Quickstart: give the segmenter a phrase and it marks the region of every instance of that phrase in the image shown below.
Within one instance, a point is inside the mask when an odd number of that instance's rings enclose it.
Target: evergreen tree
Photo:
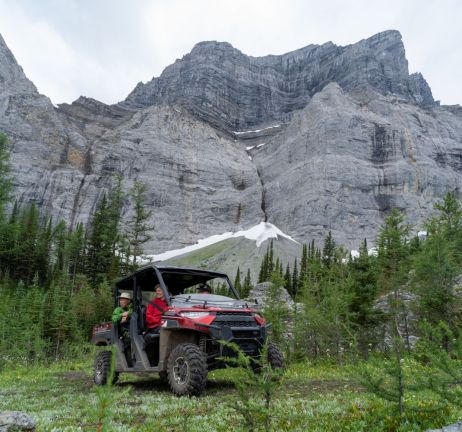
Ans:
[[[310,255],[309,257],[310,261],[314,261],[316,258],[316,247],[314,239],[313,239],[311,243],[310,250]]]
[[[249,295],[252,288],[252,283],[251,278],[250,269],[248,269],[242,286],[241,293],[241,298],[247,298]]]
[[[330,266],[335,258],[336,243],[333,239],[331,231],[329,231],[324,241],[324,244],[322,254],[322,260],[323,264],[327,267],[331,267]]]
[[[106,194],[104,194],[92,218],[90,225],[90,233],[88,237],[86,260],[86,272],[93,287],[96,287],[99,283],[105,279],[111,264],[112,258],[112,246],[111,242],[112,234],[108,232],[108,227],[112,224],[108,224],[109,214],[109,209]]]
[[[457,248],[461,232],[461,222],[462,214],[457,200],[450,194],[445,197],[443,203],[435,206],[439,211],[439,215],[431,220],[426,226],[428,237],[422,244],[419,253],[414,254],[413,261],[413,287],[419,295],[419,312],[422,318],[427,320],[430,324],[435,325],[442,321],[448,325],[451,330],[455,330],[459,327],[460,321],[459,311],[461,306],[461,302],[455,290],[456,282],[460,267]]]
[[[403,336],[400,323],[402,316],[407,323],[407,311],[401,299],[401,289],[406,282],[409,268],[409,258],[408,235],[411,228],[403,223],[403,216],[397,209],[393,209],[387,218],[379,234],[378,245],[378,262],[380,275],[378,279],[378,285],[380,292],[389,293],[389,320],[394,358],[389,369],[384,370],[394,381],[396,392],[392,398],[397,402],[400,415],[404,413],[405,384],[402,363],[405,346],[409,346],[407,330]],[[380,381],[376,381],[377,386]]]
[[[462,210],[460,202],[453,193],[447,193],[441,204],[436,204],[435,207],[439,212],[439,217],[437,221],[441,234],[448,240],[457,242],[456,243],[457,250],[459,254],[459,259],[462,252]]]
[[[297,258],[295,258],[294,263],[294,267],[292,277],[292,290],[291,290],[293,298],[295,299],[297,298],[299,283],[298,269]]]
[[[242,288],[240,280],[240,270],[239,266],[238,266],[236,274],[234,281],[234,287],[237,292],[241,295],[242,293]]]
[[[267,278],[266,280],[270,277],[273,272],[275,267],[274,262],[274,255],[273,240],[271,240],[269,248],[268,257],[267,274]]]
[[[10,197],[11,185],[10,173],[9,158],[9,153],[7,143],[7,137],[0,133],[0,223],[2,223],[4,216],[5,208],[6,204],[10,202],[11,196]]]
[[[272,241],[271,243],[271,247],[269,244],[268,246],[265,254],[262,260],[262,264],[261,265],[258,279],[258,283],[260,283],[268,281],[272,272],[272,270],[274,266],[273,260],[272,245]]]
[[[153,212],[150,210],[146,210],[145,202],[146,200],[146,185],[140,182],[136,181],[131,191],[131,196],[134,201],[134,212],[132,217],[128,223],[128,229],[126,235],[129,243],[133,261],[133,267],[137,269],[137,259],[143,254],[143,245],[153,237],[151,233],[154,228],[151,224],[147,224]]]
[[[275,263],[273,271],[279,273],[280,267],[280,262],[279,257],[277,257]]]
[[[36,270],[41,283],[45,283],[49,279],[50,262],[52,255],[52,247],[53,233],[52,222],[51,218],[47,219],[45,218],[42,222],[40,228],[37,240],[36,255]]]
[[[308,249],[306,244],[303,244],[302,249],[302,255],[300,263],[300,271],[298,281],[298,286],[296,291],[298,292],[302,290],[303,286],[306,282],[308,277]]]
[[[19,222],[19,234],[16,246],[16,257],[14,269],[14,275],[19,279],[21,279],[27,283],[31,282],[37,269],[37,244],[39,232],[39,213],[37,207],[33,204],[21,211]]]
[[[375,342],[372,337],[374,328],[380,321],[381,317],[381,313],[374,308],[374,303],[377,293],[377,275],[375,263],[375,257],[369,256],[366,238],[359,248],[359,257],[348,262],[351,269],[351,300],[350,305],[351,319],[358,338],[359,350],[365,359],[368,355],[368,346]]]
[[[285,326],[284,321],[288,315],[288,310],[286,304],[281,301],[281,289],[284,284],[284,279],[280,277],[278,272],[274,271],[271,275],[270,282],[270,286],[266,297],[266,301],[263,313],[266,319],[271,325],[271,330],[272,340],[276,343],[282,343]]]
[[[294,294],[292,288],[293,288],[292,283],[292,279],[290,270],[290,266],[291,265],[287,264],[286,269],[284,276],[284,287],[291,296],[293,298],[294,298]]]
[[[69,239],[67,244],[66,253],[68,257],[69,267],[68,272],[70,276],[71,280],[72,288],[74,285],[77,274],[83,274],[85,270],[85,251],[86,241],[85,230],[83,224],[79,223],[74,231],[69,233]]]

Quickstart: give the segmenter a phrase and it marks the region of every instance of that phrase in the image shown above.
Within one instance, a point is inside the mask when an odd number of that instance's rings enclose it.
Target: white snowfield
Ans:
[[[236,232],[228,232],[221,234],[211,236],[207,238],[198,240],[196,244],[154,255],[147,255],[143,257],[154,262],[163,261],[183,254],[197,250],[230,238],[244,237],[255,241],[258,248],[261,244],[268,239],[282,237],[290,240],[296,243],[299,243],[272,224],[267,222],[262,222],[257,225],[249,229]]]
[[[238,135],[242,134],[257,133],[267,130],[275,128],[279,128],[281,125],[282,124],[278,124],[276,125],[271,126],[264,128],[255,130],[241,131],[231,131],[235,134]]]

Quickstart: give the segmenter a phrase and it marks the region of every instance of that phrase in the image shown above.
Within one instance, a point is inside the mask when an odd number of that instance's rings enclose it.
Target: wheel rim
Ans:
[[[184,385],[187,381],[189,377],[189,366],[187,362],[188,361],[185,361],[184,357],[178,357],[177,359],[176,357],[173,367],[173,377],[176,383],[180,385]]]

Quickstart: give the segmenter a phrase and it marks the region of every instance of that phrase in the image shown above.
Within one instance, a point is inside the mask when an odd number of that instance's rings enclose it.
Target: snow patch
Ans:
[[[249,160],[253,160],[251,156],[249,154],[248,156]]]
[[[255,130],[241,131],[232,131],[233,133],[237,135],[253,133],[258,133],[267,130],[275,128],[279,128],[281,125],[282,124],[278,124],[276,125],[271,126],[264,128]]]
[[[258,144],[257,147],[258,148],[259,148],[265,145],[267,143],[260,143],[262,144]]]
[[[377,256],[378,252],[377,248],[375,247],[373,247],[368,250],[368,255],[371,256]],[[359,251],[357,250],[351,250],[350,253],[352,258],[355,259],[359,257],[360,255]]]
[[[198,240],[196,244],[154,255],[146,255],[146,259],[149,261],[150,259],[155,262],[162,261],[190,252],[194,251],[230,238],[244,237],[255,241],[258,248],[261,244],[268,239],[282,237],[286,238],[296,243],[299,243],[272,224],[267,222],[261,222],[261,223],[249,229],[236,232],[228,232],[218,235],[214,235],[207,238]]]
[[[351,250],[350,254],[353,259],[358,258],[360,255],[359,251],[355,250]]]
[[[426,238],[428,234],[427,231],[419,231],[417,234],[418,238],[421,239],[421,240]]]
[[[247,146],[246,149],[246,151],[248,151],[256,147],[254,146]]]

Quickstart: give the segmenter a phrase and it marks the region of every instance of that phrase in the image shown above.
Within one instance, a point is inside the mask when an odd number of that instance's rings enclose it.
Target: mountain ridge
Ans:
[[[310,45],[289,53],[250,58],[226,42],[207,42],[197,43],[190,52],[165,69],[160,76],[134,89],[123,103],[108,105],[85,96],[56,108],[27,78],[0,37],[0,130],[10,136],[14,190],[21,203],[36,202],[42,212],[66,220],[72,225],[87,221],[104,193],[112,187],[114,173],[123,173],[125,191],[137,180],[148,185],[146,204],[155,211],[151,222],[155,227],[153,238],[146,246],[147,252],[153,254],[186,246],[213,235],[244,230],[267,220],[300,242],[322,239],[330,229],[338,242],[354,250],[364,237],[373,245],[379,227],[392,207],[401,208],[417,224],[431,213],[433,205],[449,190],[460,195],[462,178],[462,110],[460,106],[440,106],[433,98],[430,88],[420,73],[410,74],[400,32],[387,31],[344,47],[333,44]],[[123,223],[130,218],[133,209],[124,202]]]

